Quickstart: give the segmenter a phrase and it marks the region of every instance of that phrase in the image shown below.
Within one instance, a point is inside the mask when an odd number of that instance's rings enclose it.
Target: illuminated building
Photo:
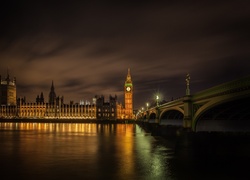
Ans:
[[[56,97],[56,95],[53,80],[52,83],[49,95],[49,101],[48,103],[44,103],[44,99],[43,94],[42,92],[40,96],[38,95],[36,99],[36,103],[26,103],[25,99],[18,99],[18,117],[23,118],[34,118],[63,119],[95,119],[96,117],[96,109],[95,104],[80,104],[82,105],[70,103],[71,104],[64,104],[64,100],[63,96],[61,97]]]
[[[124,109],[122,105],[122,104],[117,103],[116,107],[117,113],[117,119],[124,119]]]
[[[36,103],[32,103],[26,102],[26,98],[18,98],[17,100],[17,104],[8,106],[9,105],[1,105],[0,110],[0,117],[5,118],[15,118],[42,119],[96,119],[96,107],[94,99],[93,98],[93,103],[77,104],[69,103],[71,104],[64,104],[64,98],[62,97],[56,97],[56,95],[53,82],[52,81],[51,89],[49,95],[49,102],[47,103],[44,102],[44,97],[42,92],[40,96],[38,95],[36,99]]]
[[[9,74],[7,70],[7,76],[6,78],[2,80],[2,78],[0,75],[0,117],[5,117],[9,118],[11,117],[15,117],[17,113],[16,104],[16,80],[14,77],[11,81]]]
[[[45,103],[26,103],[22,101],[19,101],[20,104],[18,104],[18,117],[23,118],[43,118],[45,117],[46,107]]]
[[[104,97],[105,96],[101,96],[97,98],[96,109],[96,118],[99,119],[111,120],[120,119],[134,119],[133,106],[133,85],[130,73],[130,69],[128,69],[128,73],[125,81],[124,88],[124,96],[125,108],[120,104],[117,102],[117,96],[114,97],[110,96],[109,102],[105,102]]]
[[[11,80],[8,72],[7,71],[7,76],[3,81],[0,75],[0,82],[1,80],[0,87],[0,105],[11,106],[15,106],[16,104],[16,78],[14,78]]]
[[[134,118],[133,113],[133,85],[130,73],[130,69],[128,69],[128,72],[124,86],[124,94],[125,102],[124,100],[125,104],[125,115],[124,113],[125,117],[123,118],[128,119],[132,119]]]
[[[130,119],[134,119],[133,112],[133,86],[130,73],[130,69],[128,69],[128,72],[124,87],[125,99],[125,109],[122,104],[118,103],[116,94],[114,97],[110,96],[109,98],[109,102],[105,102],[104,96],[97,96],[93,98],[93,102],[86,101],[86,104],[82,99],[79,104],[74,104],[72,100],[69,104],[65,104],[63,96],[62,97],[56,96],[53,80],[52,82],[48,98],[48,102],[46,104],[44,97],[43,92],[37,96],[34,102],[26,102],[26,97],[16,99],[16,83],[15,78],[11,81],[8,74],[6,79],[1,81],[1,91],[0,95],[1,98],[0,117],[5,118],[18,118],[41,119],[45,118],[52,119],[88,119],[109,120]]]
[[[96,108],[94,104],[90,105],[80,105],[76,104],[72,105],[68,104],[62,104],[59,106],[54,106],[48,103],[23,103],[18,106],[18,114],[17,114],[19,118],[36,118],[61,119],[95,119],[96,117]]]
[[[114,97],[110,96],[109,98],[109,102],[105,102],[105,100],[104,96],[96,96],[96,119],[101,120],[114,120],[121,119],[122,117],[122,105],[117,102],[117,96]]]

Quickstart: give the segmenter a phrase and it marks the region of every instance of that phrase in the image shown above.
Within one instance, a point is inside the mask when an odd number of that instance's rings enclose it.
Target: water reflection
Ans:
[[[174,142],[158,137],[153,137],[138,126],[134,124],[104,124],[44,123],[0,123],[0,155],[1,179],[15,179],[19,178],[32,179],[119,179],[157,179],[180,180],[193,179],[243,179],[249,176],[247,163],[250,159],[249,151],[250,147],[249,141],[249,137],[240,136],[240,138],[232,136],[212,136],[206,133],[197,137],[191,146],[186,146],[186,138],[182,138],[185,143],[181,143],[178,147]]]
[[[168,161],[172,156],[168,148],[158,140],[143,131],[138,125],[130,124],[101,124],[47,123],[0,123],[0,153],[1,165],[4,178],[16,178],[37,179],[107,179],[158,179],[173,178],[169,169]]]

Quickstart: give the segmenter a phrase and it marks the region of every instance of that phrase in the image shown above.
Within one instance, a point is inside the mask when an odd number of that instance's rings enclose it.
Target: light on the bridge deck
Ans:
[[[156,95],[156,102],[158,107],[159,103],[159,101],[158,103],[159,99],[159,97],[160,96]]]

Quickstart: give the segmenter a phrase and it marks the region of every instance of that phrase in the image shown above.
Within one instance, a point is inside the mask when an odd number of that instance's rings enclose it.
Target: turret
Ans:
[[[1,75],[0,77],[0,105],[16,105],[17,100],[16,95],[16,87],[15,78],[12,79],[14,80],[10,80],[9,72],[7,68],[7,75],[5,79],[3,81]]]
[[[53,81],[52,80],[51,91],[50,89],[49,100],[49,104],[55,104],[56,100],[56,93],[55,93]]]

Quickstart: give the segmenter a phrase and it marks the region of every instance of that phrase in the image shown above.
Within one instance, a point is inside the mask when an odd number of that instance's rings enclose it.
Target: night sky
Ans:
[[[34,102],[37,95],[43,92],[47,103],[51,84],[53,79],[57,96],[64,96],[65,104],[72,100],[76,103],[82,100],[91,100],[96,95],[103,95],[108,99],[109,95],[117,95],[119,101],[124,105],[123,88],[128,68],[131,68],[131,74],[134,86],[134,108],[141,108],[147,102],[151,102],[158,93],[161,99],[169,100],[183,96],[185,92],[185,74],[190,73],[191,79],[190,84],[191,94],[216,85],[246,76],[250,74],[250,1],[244,0],[206,1],[149,1],[145,0],[137,1],[104,1],[42,1],[38,0],[28,1],[23,1],[7,1],[1,4],[0,18],[1,22],[0,29],[0,73],[4,79],[8,68],[11,77],[15,76],[17,80],[17,97],[26,96],[27,102]]]

